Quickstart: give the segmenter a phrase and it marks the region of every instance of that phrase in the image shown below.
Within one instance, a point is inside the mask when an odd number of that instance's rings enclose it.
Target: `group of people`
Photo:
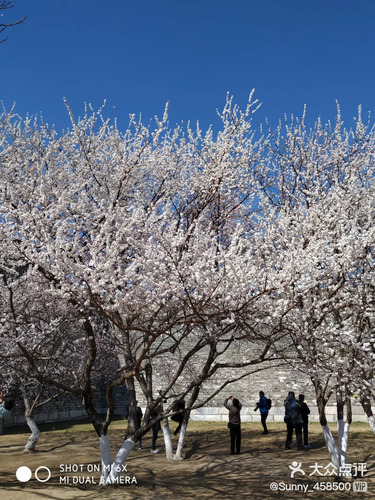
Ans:
[[[181,400],[176,403],[172,411],[178,412],[171,417],[171,420],[178,423],[178,425],[175,430],[173,434],[176,435],[180,432],[183,421],[184,416],[182,412],[185,408],[185,401]],[[161,428],[160,420],[157,420],[152,427],[151,453],[156,454],[160,452],[160,449],[156,445],[158,434]],[[138,401],[136,401],[136,414],[135,431],[140,427],[142,422],[143,414],[141,407],[138,405]],[[151,420],[157,419],[159,414],[161,410],[161,404],[159,403],[152,412],[150,416]],[[138,449],[141,450],[142,448],[142,437],[136,443]],[[125,417],[128,418],[128,409]]]
[[[308,441],[308,417],[310,410],[304,400],[304,395],[300,394],[297,401],[294,392],[290,391],[284,402],[285,412],[284,422],[287,424],[287,435],[285,449],[291,449],[294,429],[295,431],[298,450],[303,450],[311,448]],[[240,401],[233,396],[228,396],[224,402],[224,406],[229,410],[229,416],[228,427],[230,431],[230,454],[240,454],[241,446],[241,414],[242,405]],[[265,435],[269,433],[266,422],[271,404],[271,400],[266,397],[264,391],[259,391],[259,400],[256,404],[254,411],[259,410],[263,429],[262,435]]]
[[[285,449],[290,450],[292,445],[293,433],[295,431],[298,450],[305,450],[311,448],[308,441],[308,425],[310,410],[304,400],[304,395],[300,394],[297,401],[294,391],[290,391],[284,402],[285,412],[284,421],[287,427],[287,433]],[[228,427],[230,431],[230,454],[240,454],[241,446],[241,413],[242,405],[240,401],[233,396],[229,396],[224,400],[224,405],[229,411],[229,416]],[[259,395],[259,400],[256,404],[254,411],[259,410],[263,429],[262,435],[265,435],[269,433],[266,422],[271,404],[271,400],[267,399],[264,392],[260,390]],[[9,416],[14,404],[13,400],[3,400],[1,392],[0,395],[0,435],[2,432],[4,419]],[[174,432],[174,436],[180,431],[183,420],[183,411],[185,407],[185,401],[178,401],[173,409],[176,413],[170,418],[178,424]],[[160,420],[157,420],[152,427],[152,440],[151,453],[157,453],[160,451],[156,446],[159,430],[161,430]],[[140,427],[143,415],[142,411],[137,400],[136,415],[136,429]],[[161,409],[160,403],[154,410],[151,416],[151,420],[157,419],[159,413]],[[138,449],[142,449],[142,438],[137,443]]]
[[[291,447],[293,436],[293,431],[295,430],[298,451],[311,448],[308,441],[308,415],[310,414],[310,410],[304,400],[304,395],[300,393],[298,400],[295,397],[295,393],[291,390],[284,402],[285,412],[284,422],[287,424],[287,435],[285,449],[289,450]],[[303,433],[303,440],[302,437],[302,431]]]
[[[304,400],[304,395],[300,394],[297,401],[294,391],[290,391],[284,402],[285,412],[284,422],[287,424],[287,435],[285,449],[290,450],[292,445],[293,433],[295,431],[298,450],[303,450],[311,448],[308,441],[308,422],[310,410]],[[241,446],[241,414],[242,405],[240,401],[233,396],[229,396],[224,400],[224,405],[229,411],[229,418],[228,427],[230,431],[230,454],[240,454]],[[265,435],[269,433],[266,422],[271,404],[271,400],[267,399],[264,392],[260,390],[259,395],[259,400],[256,404],[254,411],[259,410],[263,429],[262,435]],[[4,419],[9,416],[15,401],[8,399],[3,400],[1,392],[0,394],[0,435],[2,432]],[[183,420],[183,411],[185,408],[185,401],[178,401],[173,409],[176,413],[170,418],[174,421],[178,423],[173,435],[179,434]],[[152,427],[152,440],[151,453],[157,453],[160,451],[156,446],[159,430],[161,430],[160,420],[157,420]],[[136,414],[136,429],[140,427],[143,416],[142,410],[137,401]],[[161,409],[160,403],[154,410],[151,416],[151,420],[157,419],[159,413]],[[138,449],[142,449],[142,438],[137,443]]]

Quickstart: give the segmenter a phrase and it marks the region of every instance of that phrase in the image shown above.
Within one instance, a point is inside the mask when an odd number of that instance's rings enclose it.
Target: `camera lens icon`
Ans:
[[[17,469],[16,474],[17,479],[21,482],[27,482],[30,480],[32,476],[32,472],[30,468],[26,466],[22,466]]]
[[[39,466],[35,471],[34,475],[38,482],[47,482],[51,476],[51,472],[49,468],[45,466]],[[30,468],[26,466],[22,466],[17,469],[16,474],[16,478],[21,482],[28,482],[32,476],[32,472]]]

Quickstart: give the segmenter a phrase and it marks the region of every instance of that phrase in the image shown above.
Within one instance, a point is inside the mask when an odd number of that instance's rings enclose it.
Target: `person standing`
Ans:
[[[11,410],[13,409],[14,405],[14,401],[10,399],[7,399],[3,400],[2,395],[0,392],[0,434],[4,433],[3,432],[3,425],[4,419],[8,418],[11,414]]]
[[[141,407],[138,405],[138,401],[136,401],[137,406],[136,407],[136,419],[135,426],[136,426],[135,430],[139,429],[141,426],[141,425],[143,414]],[[142,448],[142,438],[140,438],[137,442],[137,446],[140,451]]]
[[[240,414],[242,405],[238,399],[233,397],[234,396],[230,396],[224,400],[224,405],[229,411],[229,418],[228,427],[230,430],[231,445],[231,449],[230,453],[234,454],[236,449],[236,454],[240,454],[241,442],[241,419]]]
[[[141,426],[141,425],[143,414],[141,407],[138,405],[138,401],[137,400],[135,401],[136,405],[136,409],[134,425],[134,432],[138,430]],[[124,418],[128,420],[129,420],[129,414],[130,410],[129,405],[125,405],[125,411]],[[142,438],[140,438],[137,442],[136,444],[139,450],[142,449]],[[125,432],[125,439],[127,439],[129,432],[129,424],[128,422],[128,426]]]
[[[151,453],[152,453],[156,454],[160,452],[160,448],[156,448],[156,442],[158,437],[158,433],[161,428],[160,420],[157,420],[152,427],[152,438]],[[151,414],[151,420],[157,419],[161,411],[161,403],[158,403],[158,404],[155,408]]]
[[[176,435],[180,432],[184,417],[183,413],[176,413],[178,414],[172,416],[170,420],[177,422],[178,424],[173,434]],[[185,408],[185,402],[186,401],[182,400],[178,402],[177,402],[173,410],[176,411],[184,410]]]
[[[312,445],[309,445],[308,438],[308,426],[310,410],[308,406],[304,401],[304,395],[300,393],[299,397],[299,401],[298,401],[301,407],[301,414],[303,422],[302,426],[303,432],[303,440],[304,448],[306,449],[310,449]]]
[[[285,449],[289,450],[291,448],[293,436],[293,429],[296,433],[296,437],[297,445],[298,450],[303,450],[302,435],[302,427],[303,421],[301,413],[301,405],[296,401],[294,392],[290,391],[284,403],[285,411],[285,416],[284,420],[287,425],[287,435]]]
[[[268,416],[267,399],[264,392],[260,390],[259,395],[259,400],[256,404],[256,408],[253,410],[256,411],[259,409],[261,417],[261,421],[263,428],[263,435],[268,434],[269,432],[267,428],[266,421]]]

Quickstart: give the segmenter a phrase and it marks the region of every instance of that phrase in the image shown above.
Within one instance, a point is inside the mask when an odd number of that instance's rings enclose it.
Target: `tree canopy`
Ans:
[[[348,394],[361,394],[365,405],[373,391],[373,364],[375,345],[372,326],[374,315],[374,129],[362,122],[360,111],[353,131],[344,128],[338,108],[336,124],[323,126],[319,120],[311,130],[306,127],[304,115],[262,135],[252,129],[251,114],[258,106],[251,93],[247,108],[242,112],[229,96],[221,113],[221,130],[169,126],[167,113],[151,127],[132,116],[124,133],[103,116],[103,110],[93,111],[88,105],[82,118],[76,120],[68,105],[72,128],[62,134],[30,117],[23,119],[5,111],[0,120],[0,165],[1,271],[9,299],[2,302],[4,313],[1,329],[10,353],[25,358],[37,380],[69,391],[61,373],[65,351],[76,360],[69,368],[74,370],[75,389],[81,396],[100,438],[105,440],[114,409],[113,386],[125,384],[130,396],[130,435],[135,441],[151,427],[153,410],[162,402],[158,420],[172,414],[175,400],[188,400],[185,414],[214,397],[200,397],[200,389],[221,370],[228,370],[225,384],[249,374],[255,365],[282,361],[296,365],[312,379],[316,392],[322,426],[326,426],[324,409],[330,395],[339,388]],[[101,421],[92,402],[92,370],[105,359],[108,370],[108,410],[105,422]],[[144,425],[139,429],[131,428],[139,389],[147,402]],[[233,347],[241,345],[241,356],[233,357]],[[45,372],[46,358],[53,371]],[[36,346],[44,345],[44,354]],[[105,451],[104,463],[110,461]]]

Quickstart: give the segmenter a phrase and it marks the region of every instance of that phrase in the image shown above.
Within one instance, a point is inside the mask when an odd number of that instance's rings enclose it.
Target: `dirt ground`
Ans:
[[[108,486],[99,486],[99,472],[92,471],[100,462],[98,438],[89,425],[62,423],[43,426],[37,453],[25,454],[23,449],[28,437],[27,429],[7,428],[5,434],[0,436],[0,498],[16,500],[77,499],[153,499],[160,498],[189,499],[285,499],[297,499],[305,497],[313,499],[375,499],[375,440],[366,424],[353,424],[349,446],[348,461],[355,469],[354,464],[366,464],[356,478],[340,479],[331,474],[328,466],[330,461],[319,424],[310,425],[312,447],[309,451],[285,450],[285,424],[269,423],[270,433],[265,436],[261,435],[260,424],[252,423],[242,425],[242,451],[240,455],[229,455],[229,432],[224,423],[212,423],[190,422],[188,430],[184,461],[168,461],[163,453],[152,455],[150,451],[151,440],[149,435],[144,438],[142,451],[133,450],[126,464],[126,469],[120,475],[123,484]],[[115,422],[110,431],[113,458],[122,441],[124,422]],[[32,470],[32,478],[26,482],[20,482],[15,475],[20,466],[25,466]],[[353,488],[362,489],[366,483],[368,492],[354,492]],[[335,487],[339,491],[326,491]],[[158,444],[163,445],[161,435]],[[314,471],[316,463],[319,472]],[[46,467],[50,470],[50,479]],[[71,468],[79,470],[69,472]]]

